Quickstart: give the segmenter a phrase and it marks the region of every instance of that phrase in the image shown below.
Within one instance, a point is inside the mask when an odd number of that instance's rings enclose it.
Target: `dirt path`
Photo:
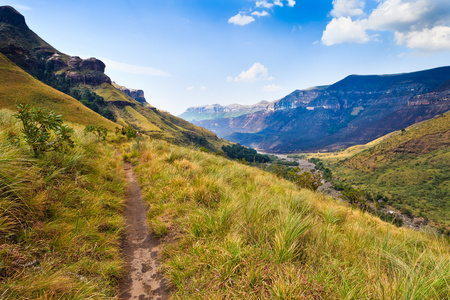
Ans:
[[[166,282],[162,275],[159,262],[161,248],[160,241],[151,235],[147,226],[146,215],[147,209],[141,195],[141,190],[131,164],[125,163],[124,167],[128,184],[127,199],[124,216],[126,224],[125,237],[123,244],[123,253],[126,264],[126,274],[123,280],[120,284],[120,299],[156,299],[160,300],[169,299],[169,295]]]

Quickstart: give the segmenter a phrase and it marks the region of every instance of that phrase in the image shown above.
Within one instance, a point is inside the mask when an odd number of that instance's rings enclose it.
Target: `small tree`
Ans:
[[[67,125],[63,125],[63,121],[61,115],[57,115],[52,111],[43,110],[41,109],[31,108],[27,105],[21,104],[17,106],[19,112],[14,116],[22,121],[25,141],[29,144],[36,157],[44,152],[60,150],[67,146],[69,147],[73,147],[74,143],[71,136],[74,130]]]

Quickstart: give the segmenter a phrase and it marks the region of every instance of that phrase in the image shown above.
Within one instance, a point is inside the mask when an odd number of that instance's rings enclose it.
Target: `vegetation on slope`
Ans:
[[[11,110],[15,110],[16,106],[21,103],[29,104],[33,106],[44,107],[57,113],[62,115],[64,120],[80,124],[88,125],[94,123],[101,125],[112,130],[115,128],[116,124],[108,120],[91,110],[75,99],[44,84],[28,74],[9,60],[4,55],[0,53],[0,108],[6,108]]]
[[[49,152],[36,157],[27,144],[11,138],[21,131],[20,122],[4,109],[0,114],[0,299],[84,299],[113,297],[116,293],[117,282],[121,275],[122,261],[120,254],[120,236],[123,226],[122,210],[124,191],[124,182],[120,164],[111,145],[100,143],[96,137],[75,125],[74,139],[75,147],[62,152]]]
[[[144,190],[144,195],[150,206],[148,213],[150,227],[165,243],[164,257],[167,275],[173,287],[174,298],[179,299],[426,299],[447,299],[450,295],[450,257],[448,241],[443,238],[394,226],[323,195],[304,189],[300,190],[292,183],[278,178],[271,174],[211,154],[171,145],[163,141],[154,140],[135,144],[133,154],[137,172]]]
[[[424,218],[429,220],[442,231],[448,234],[450,229],[450,113],[446,113],[429,120],[409,127],[373,142],[365,146],[351,149],[340,154],[312,155],[321,157],[333,171],[335,181],[344,182],[376,195],[382,195],[387,204],[398,209],[405,214]]]

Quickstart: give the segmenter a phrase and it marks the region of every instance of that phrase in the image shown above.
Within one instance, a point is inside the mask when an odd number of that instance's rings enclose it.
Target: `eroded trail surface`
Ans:
[[[124,166],[128,183],[127,200],[125,211],[126,230],[123,248],[123,253],[126,264],[126,274],[123,281],[120,285],[120,299],[156,299],[160,300],[169,299],[169,295],[166,282],[162,275],[159,260],[161,248],[160,242],[151,235],[147,226],[146,216],[147,208],[142,198],[141,190],[131,164],[127,163]]]

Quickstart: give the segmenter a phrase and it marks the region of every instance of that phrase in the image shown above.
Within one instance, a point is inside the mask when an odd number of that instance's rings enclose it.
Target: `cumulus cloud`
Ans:
[[[333,0],[333,10],[331,11],[331,15],[336,18],[362,15],[364,13],[363,9],[365,5],[365,2],[361,0]]]
[[[256,1],[255,5],[257,8],[261,8],[259,7],[270,9],[274,7],[275,6],[283,7],[283,4],[281,0],[276,0],[272,2],[270,2],[266,0],[259,0],[261,1]],[[295,5],[295,1],[290,0],[292,1],[287,0],[290,2],[288,3],[294,2]]]
[[[395,39],[397,43],[401,45],[405,45],[409,48],[422,50],[426,51],[428,50],[435,51],[446,50],[450,50],[450,27],[444,26],[437,26],[430,29],[425,29],[421,31],[414,31],[405,33],[397,32],[395,34]]]
[[[233,81],[238,82],[254,82],[264,80],[274,80],[274,77],[268,75],[268,70],[265,66],[260,63],[257,62],[252,65],[248,70],[244,70],[236,77],[229,76],[227,79],[228,83]]]
[[[338,18],[334,18],[327,26],[322,36],[322,44],[329,46],[346,42],[351,43],[364,43],[369,42],[370,38],[366,32],[366,27],[365,22],[357,20],[358,21],[354,21],[349,17],[342,17]]]
[[[365,43],[373,40],[377,40],[379,35],[375,35],[369,36],[368,31],[389,31],[394,33],[395,40],[398,45],[403,45],[411,49],[415,49],[423,51],[450,50],[450,41],[449,37],[450,23],[450,1],[446,0],[379,0],[377,7],[367,15],[363,11],[365,2],[362,0],[333,0],[333,10],[330,12],[333,18],[326,27],[322,36],[322,44],[329,46],[341,43]]]
[[[107,69],[109,69],[125,73],[131,74],[151,76],[165,77],[169,77],[170,75],[168,72],[158,69],[150,67],[144,66],[133,65],[125,63],[115,61],[108,59],[103,58],[101,59],[105,64]]]
[[[266,11],[258,12],[260,11],[255,11],[251,14],[258,17],[260,17],[269,16],[270,14]]]
[[[295,6],[296,2],[297,1],[291,0],[287,0],[288,2],[288,6],[293,7]]]
[[[232,17],[228,20],[228,23],[235,24],[235,25],[244,26],[255,21],[255,20],[253,17],[245,15],[241,12],[236,15]]]
[[[274,92],[279,91],[283,89],[281,86],[274,84],[269,84],[271,85],[267,85],[262,88],[262,91],[265,92]]]

